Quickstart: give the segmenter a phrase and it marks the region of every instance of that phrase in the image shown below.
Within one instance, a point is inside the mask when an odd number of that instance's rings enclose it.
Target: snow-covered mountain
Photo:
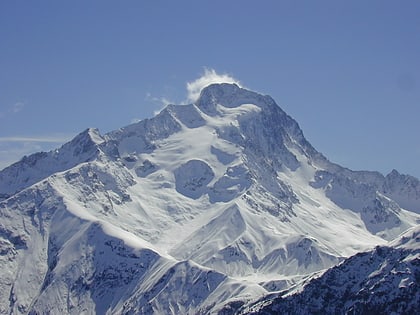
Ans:
[[[347,259],[339,265],[328,270],[320,277],[312,280],[300,291],[296,292],[292,290],[284,292],[279,296],[267,298],[260,302],[245,308],[238,312],[244,314],[374,314],[417,314],[420,308],[420,228],[416,227],[410,230],[404,235],[386,246],[378,246],[372,251],[357,254]]]
[[[205,88],[196,103],[188,105],[169,105],[156,116],[103,135],[94,129],[86,130],[59,149],[26,157],[0,172],[0,261],[0,314],[70,313],[127,314],[201,314],[227,312],[232,305],[245,305],[270,294],[295,287],[357,253],[384,245],[420,222],[420,182],[416,178],[393,171],[387,177],[376,172],[352,171],[330,162],[307,141],[297,123],[276,105],[273,99],[231,84],[214,84]]]

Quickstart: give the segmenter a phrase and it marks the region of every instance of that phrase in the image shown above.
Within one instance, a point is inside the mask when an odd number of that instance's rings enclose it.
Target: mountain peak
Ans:
[[[238,84],[234,83],[213,83],[209,85],[205,87],[204,87],[200,94],[200,98],[201,97],[205,94],[211,93],[216,94],[231,94],[242,89]]]
[[[275,104],[271,97],[262,95],[258,93],[241,87],[234,83],[219,83],[215,84],[212,84],[204,88],[201,92],[200,96],[196,102],[197,107],[205,113],[211,116],[218,115],[217,104],[227,108],[234,108],[244,104],[252,104],[260,107],[264,107],[270,104]]]
[[[68,150],[72,151],[72,154],[76,156],[82,153],[86,153],[92,150],[97,150],[93,148],[105,141],[100,134],[98,129],[94,128],[88,128],[80,133],[68,143],[62,146],[61,150]]]
[[[66,170],[84,162],[95,159],[99,151],[98,146],[104,142],[104,140],[97,129],[93,128],[88,128],[74,137],[71,141],[52,151],[35,153],[29,156],[25,156],[19,161],[11,165],[0,172],[0,200],[10,195],[30,186],[35,183],[57,172]]]
[[[395,169],[392,169],[392,171],[386,176],[391,177],[395,177],[393,178],[398,177],[402,175]]]

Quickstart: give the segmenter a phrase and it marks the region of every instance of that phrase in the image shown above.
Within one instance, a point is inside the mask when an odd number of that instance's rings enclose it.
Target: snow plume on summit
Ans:
[[[202,90],[206,87],[212,84],[219,83],[234,83],[241,87],[241,83],[230,75],[225,73],[221,74],[218,73],[213,69],[205,67],[203,75],[197,79],[191,82],[187,82],[187,102],[192,103],[196,101],[199,97]]]

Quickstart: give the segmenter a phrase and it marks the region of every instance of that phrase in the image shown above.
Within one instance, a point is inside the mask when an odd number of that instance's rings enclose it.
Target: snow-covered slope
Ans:
[[[330,269],[321,276],[309,282],[302,291],[297,293],[283,292],[280,297],[270,297],[250,307],[246,307],[237,312],[244,314],[417,314],[420,308],[420,228],[416,227],[410,230],[404,235],[386,246],[379,246],[371,251],[357,254],[347,259],[339,265]]]
[[[97,158],[100,152],[97,147],[103,140],[97,129],[90,128],[82,132],[71,141],[60,148],[49,152],[42,152],[23,157],[21,161],[17,162],[0,172],[0,200],[5,198],[57,172],[69,169],[81,163]]]
[[[385,177],[379,173],[351,171],[330,162],[307,142],[297,123],[276,105],[273,99],[231,84],[217,84],[206,87],[197,102],[189,105],[170,105],[156,116],[103,135],[93,129],[87,130],[59,149],[26,157],[0,172],[0,193],[3,199],[0,203],[0,259],[5,267],[0,270],[0,313],[56,312],[73,313],[210,313],[219,311],[226,305],[240,305],[267,294],[294,286],[310,275],[334,266],[347,257],[386,243],[420,222],[420,184],[418,180],[394,171]]]

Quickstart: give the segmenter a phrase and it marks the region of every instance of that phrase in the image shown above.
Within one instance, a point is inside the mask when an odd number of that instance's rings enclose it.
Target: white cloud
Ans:
[[[240,82],[228,74],[218,74],[214,69],[204,68],[204,74],[197,79],[191,82],[187,82],[187,102],[190,103],[194,102],[198,99],[203,88],[215,83],[235,83],[240,86],[241,86]]]

